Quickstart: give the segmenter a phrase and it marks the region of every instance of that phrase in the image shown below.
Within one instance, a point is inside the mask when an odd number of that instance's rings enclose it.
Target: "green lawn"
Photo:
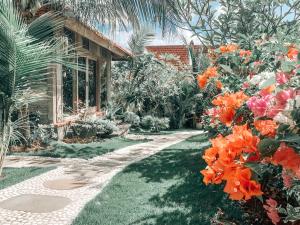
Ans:
[[[51,170],[55,168],[53,167],[41,168],[31,167],[29,168],[4,168],[3,172],[4,178],[0,180],[0,189],[4,189],[5,188],[13,185],[23,181]]]
[[[217,211],[218,207],[222,209],[230,220],[241,221],[241,214],[237,206],[229,200],[222,191],[220,186],[205,186],[202,182],[202,175],[198,172],[206,166],[201,157],[201,153],[208,145],[207,138],[203,135],[194,137],[164,150],[159,153],[137,163],[131,165],[112,179],[110,183],[95,199],[88,203],[73,223],[73,225],[134,225],[138,224],[149,225],[209,225],[211,219]]]
[[[102,142],[98,142],[85,144],[68,144],[60,142],[56,142],[52,144],[50,150],[42,150],[35,152],[21,153],[16,154],[21,155],[40,156],[44,157],[65,158],[80,158],[87,159],[91,158],[119,149],[132,145],[142,143],[150,140],[133,140],[120,137],[114,137],[116,138],[107,139]]]

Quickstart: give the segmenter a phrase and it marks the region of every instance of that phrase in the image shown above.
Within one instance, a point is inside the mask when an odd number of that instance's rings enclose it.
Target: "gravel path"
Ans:
[[[163,135],[152,137],[152,141],[123,148],[89,160],[75,159],[56,159],[33,157],[8,157],[6,164],[7,167],[30,167],[56,166],[58,168],[2,190],[0,190],[0,225],[70,225],[83,208],[85,204],[94,198],[112,178],[115,175],[131,163],[135,162],[154,154],[165,148],[178,143],[192,136],[203,133],[200,131],[194,131],[192,132],[182,132],[170,135]]]

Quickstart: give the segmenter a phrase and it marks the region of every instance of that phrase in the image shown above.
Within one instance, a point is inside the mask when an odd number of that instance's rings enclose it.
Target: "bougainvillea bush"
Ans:
[[[250,216],[250,224],[300,224],[300,96],[300,62],[299,57],[300,45],[295,41],[277,38],[265,38],[256,42],[252,49],[242,49],[239,45],[233,44],[223,45],[216,49],[209,49],[209,56],[212,65],[197,77],[199,87],[210,101],[203,117],[204,127],[208,127],[215,132],[211,142],[211,147],[205,150],[203,157],[208,166],[200,172],[204,177],[203,182],[207,184],[224,185],[224,190],[232,200],[239,201]]]

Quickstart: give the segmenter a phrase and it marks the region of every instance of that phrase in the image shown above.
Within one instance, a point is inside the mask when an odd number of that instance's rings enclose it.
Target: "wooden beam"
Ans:
[[[119,47],[110,40],[101,34],[93,30],[89,27],[78,21],[73,18],[65,18],[65,27],[71,30],[92,41],[98,45],[107,49],[116,55],[121,58],[126,58],[131,57],[131,54],[125,50]]]

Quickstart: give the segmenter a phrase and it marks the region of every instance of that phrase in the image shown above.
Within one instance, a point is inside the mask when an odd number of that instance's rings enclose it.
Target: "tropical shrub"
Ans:
[[[123,112],[133,112],[143,117],[144,116],[150,115],[158,117],[170,117],[172,128],[177,128],[182,127],[188,114],[194,111],[196,99],[197,99],[196,94],[200,93],[197,87],[195,78],[189,69],[178,71],[178,69],[173,66],[162,61],[157,60],[152,54],[143,54],[134,58],[134,60],[130,62],[121,62],[115,65],[112,69],[112,85],[114,89],[112,99],[116,105],[120,106]]]
[[[128,112],[124,113],[124,122],[128,123],[133,127],[138,127],[140,124],[140,117],[134,113],[132,112]]]
[[[211,139],[211,147],[205,150],[203,157],[208,166],[202,172],[204,184],[225,184],[224,189],[230,199],[241,201],[256,218],[258,212],[265,209],[266,214],[260,214],[256,220],[258,224],[296,223],[300,221],[300,203],[299,199],[300,181],[300,120],[300,82],[299,59],[299,43],[290,36],[286,37],[278,35],[272,38],[259,40],[251,49],[241,49],[239,45],[231,44],[222,46],[210,52],[211,64],[204,73],[200,74],[197,78],[199,86],[203,93],[208,93],[213,85],[217,91],[204,95],[210,103],[206,105],[206,110],[202,120],[209,129],[215,131],[214,138]]]
[[[108,120],[96,119],[86,119],[84,120],[80,120],[75,122],[71,124],[69,129],[73,131],[71,135],[74,137],[86,138],[93,137],[100,137],[104,135],[109,135],[118,130],[117,126],[116,125],[113,121]]]
[[[169,129],[170,125],[169,127],[170,120],[167,118],[161,118],[155,117],[148,115],[143,118],[140,125],[141,125],[141,128],[152,132],[160,132],[158,131]]]

